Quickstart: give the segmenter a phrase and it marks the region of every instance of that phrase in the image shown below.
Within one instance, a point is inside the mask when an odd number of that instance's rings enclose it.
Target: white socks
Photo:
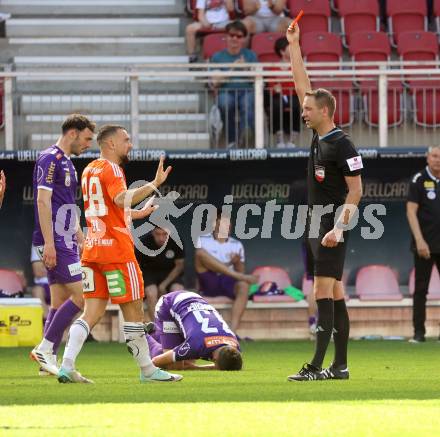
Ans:
[[[54,353],[53,350],[54,343],[44,338],[43,339],[40,344],[39,344],[37,349],[39,349],[42,351],[47,352]]]
[[[71,326],[69,332],[69,336],[64,353],[62,367],[68,370],[74,370],[75,366],[75,361],[82,348],[82,347],[90,332],[90,328],[86,321],[81,319],[77,319]]]
[[[148,377],[152,375],[156,369],[151,360],[148,344],[145,335],[144,326],[142,322],[124,322],[123,326],[124,334],[126,340],[127,348],[137,362],[144,376]]]

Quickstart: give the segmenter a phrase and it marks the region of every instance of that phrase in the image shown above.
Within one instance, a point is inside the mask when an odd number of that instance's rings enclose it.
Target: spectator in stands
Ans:
[[[31,252],[31,262],[33,274],[34,281],[34,285],[32,288],[32,296],[40,299],[42,305],[43,311],[43,318],[46,319],[49,310],[50,300],[50,290],[47,275],[47,271],[42,260],[37,251],[36,247],[32,245]]]
[[[243,244],[230,236],[231,223],[229,217],[222,217],[220,210],[215,221],[213,234],[201,236],[197,244],[195,255],[195,267],[199,284],[199,289],[204,296],[209,297],[225,296],[233,299],[231,327],[232,331],[236,333],[248,300],[248,293],[249,285],[258,282],[258,277],[251,275],[245,273],[245,256]]]
[[[136,256],[143,275],[148,314],[151,320],[154,320],[154,310],[159,297],[171,291],[176,291],[184,289],[183,281],[184,263],[184,251],[168,236],[170,235],[168,230],[157,227],[145,235],[140,239],[144,247],[143,251],[149,251],[145,254],[136,247]]]
[[[248,33],[252,34],[266,32],[276,32],[285,33],[290,22],[289,18],[284,16],[284,10],[286,7],[286,0],[243,0],[243,10],[245,17],[243,21],[246,26]]]
[[[300,105],[296,93],[294,84],[291,80],[287,81],[282,79],[287,79],[287,75],[285,78],[280,77],[276,80],[268,82],[268,89],[265,94],[265,106],[270,122],[271,133],[275,135],[275,141],[276,147],[295,147],[295,143],[298,137],[300,128]],[[286,37],[282,37],[276,40],[274,48],[275,52],[280,58],[280,63],[287,63],[286,67],[280,66],[277,70],[290,70],[290,57],[288,47],[288,42]]]
[[[213,86],[218,88],[218,100],[217,104],[221,112],[225,129],[226,144],[231,148],[236,146],[241,142],[247,146],[251,146],[254,127],[254,88],[252,82],[244,82],[239,78],[231,77],[217,76],[213,78]],[[236,64],[245,63],[254,63],[258,62],[256,54],[251,50],[244,48],[244,44],[247,34],[247,30],[243,23],[237,20],[231,23],[226,26],[227,37],[226,38],[227,48],[214,54],[211,59],[211,63],[232,63]],[[236,118],[237,114],[239,118],[239,129],[237,133]],[[222,68],[223,72],[229,68]]]
[[[2,205],[6,188],[6,179],[3,169],[0,173],[0,207],[1,209]]]
[[[186,27],[186,38],[187,52],[189,56],[189,62],[197,62],[196,45],[196,33],[203,29],[206,30],[223,29],[230,21],[229,13],[234,11],[234,5],[233,0],[197,0],[196,7],[197,20]]]
[[[413,314],[414,336],[410,341],[416,343],[425,342],[426,299],[432,270],[434,262],[440,272],[440,145],[429,148],[427,159],[427,165],[425,169],[415,175],[410,184],[407,205],[407,216],[412,235],[412,249],[414,253],[415,273],[415,289],[413,299]]]

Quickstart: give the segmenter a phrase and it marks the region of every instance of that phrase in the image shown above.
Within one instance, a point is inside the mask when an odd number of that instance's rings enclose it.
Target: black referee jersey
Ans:
[[[314,275],[332,277],[341,280],[342,276],[348,235],[348,231],[344,231],[344,240],[333,248],[323,247],[321,242],[326,233],[333,229],[336,209],[345,203],[348,189],[344,176],[356,176],[360,174],[363,167],[361,158],[347,134],[339,128],[335,128],[321,138],[314,130],[308,165],[308,196],[309,214],[307,228],[307,242],[313,256]],[[311,225],[315,222],[312,218],[312,212],[317,205],[325,207],[332,204],[332,212],[324,214],[319,223],[319,229],[311,230]]]
[[[363,167],[362,159],[357,151],[348,135],[337,127],[322,137],[319,137],[318,133],[314,130],[308,164],[308,203],[311,208],[314,205],[326,205],[333,204],[336,208],[344,204],[348,190],[344,177],[347,176],[356,176],[360,174]]]

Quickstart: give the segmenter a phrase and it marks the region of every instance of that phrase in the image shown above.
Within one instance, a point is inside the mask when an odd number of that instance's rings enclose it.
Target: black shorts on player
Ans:
[[[334,219],[330,220],[323,220],[320,225],[319,236],[315,238],[308,237],[306,243],[309,248],[309,253],[311,257],[310,263],[313,267],[313,275],[323,277],[332,277],[339,281],[342,279],[345,259],[346,249],[349,232],[347,231],[344,232],[344,241],[339,243],[336,247],[331,248],[325,247],[321,244],[323,237],[334,228]]]

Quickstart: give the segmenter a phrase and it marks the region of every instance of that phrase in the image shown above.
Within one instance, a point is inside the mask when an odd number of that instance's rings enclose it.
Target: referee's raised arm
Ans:
[[[289,47],[291,66],[292,73],[296,91],[301,107],[303,106],[303,103],[306,92],[311,90],[311,84],[305,68],[301,52],[300,43],[300,30],[297,23],[292,29],[288,28],[286,33],[286,37],[289,43]]]

